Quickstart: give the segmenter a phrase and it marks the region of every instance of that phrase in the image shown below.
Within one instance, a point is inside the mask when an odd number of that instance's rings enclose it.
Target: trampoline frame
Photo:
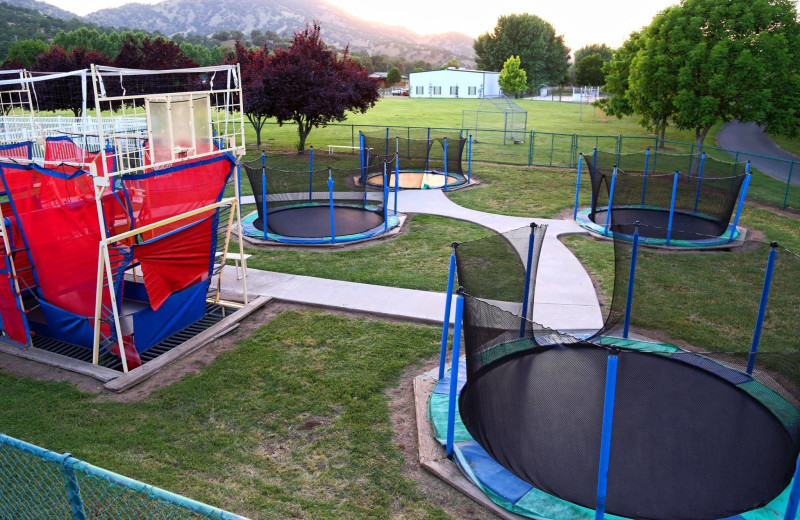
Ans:
[[[676,209],[676,196],[680,172],[676,170],[673,174],[673,183],[670,207],[665,208],[642,204],[621,206],[626,209],[635,210],[668,212],[667,237],[663,238],[640,236],[639,240],[644,244],[659,247],[690,248],[718,247],[731,243],[742,235],[738,225],[751,179],[750,168],[750,160],[745,163],[745,177],[738,198],[733,221],[722,234],[716,237],[705,237],[694,239],[672,239],[673,222],[676,213],[707,220],[711,217],[696,211],[703,180],[703,172],[706,154],[702,152],[698,171],[695,201],[695,211],[691,212]],[[584,155],[580,153],[578,161],[573,211],[573,220],[583,228],[607,238],[614,238],[614,232],[610,229],[611,223],[609,207],[614,208],[613,200],[617,174],[617,165],[615,164],[612,172],[608,206],[594,208],[601,212],[605,210],[606,216],[602,224],[591,219],[591,207],[580,211],[579,204],[580,186]],[[644,201],[647,182],[651,149],[647,147],[643,172],[643,187],[642,200]],[[633,235],[617,233],[620,239],[629,241],[633,240]],[[593,150],[592,164],[596,165],[597,148]],[[590,183],[593,198],[594,194]]]
[[[673,345],[628,339],[638,247],[640,239],[637,224],[632,238],[633,244],[629,270],[627,294],[622,338],[601,337],[595,346],[608,349],[603,409],[600,456],[597,480],[597,493],[594,511],[551,495],[523,481],[499,464],[472,439],[456,409],[460,394],[466,382],[466,366],[460,362],[465,298],[469,296],[459,286],[456,299],[450,370],[445,369],[456,269],[456,249],[459,243],[454,243],[450,259],[446,300],[441,343],[438,382],[428,402],[428,415],[437,441],[443,445],[448,456],[454,460],[463,473],[495,503],[512,512],[541,519],[545,517],[516,506],[528,493],[521,494],[519,501],[510,501],[496,492],[492,482],[478,477],[480,460],[492,462],[481,472],[491,479],[517,482],[516,490],[525,485],[536,495],[531,500],[537,504],[546,503],[557,505],[562,515],[568,508],[573,518],[602,520],[606,517],[605,509],[614,414],[618,356],[621,351],[638,351],[658,355],[673,355],[677,352],[699,357],[709,364],[734,372],[710,358],[687,351]],[[772,518],[783,513],[784,520],[794,520],[800,507],[800,457],[798,457],[792,482],[765,506],[740,513],[728,520],[754,520],[762,518],[759,514],[762,510]],[[752,376],[772,280],[778,244],[773,242],[770,248],[748,363],[744,374]],[[530,259],[537,226],[532,223],[527,260],[525,264],[525,289],[523,301],[527,300],[531,272],[536,268]],[[463,449],[468,446],[474,453],[476,449],[484,454],[473,461]],[[527,304],[522,306],[521,329],[524,333]],[[766,406],[757,396],[758,392],[747,392],[751,398]],[[444,403],[446,403],[446,425],[441,425]],[[438,394],[439,413],[435,409],[434,396]],[[697,363],[696,367],[709,372],[714,371]],[[750,380],[764,387],[756,378]],[[564,520],[561,515],[551,520]],[[460,439],[456,442],[456,429]],[[494,346],[500,349],[505,343]]]

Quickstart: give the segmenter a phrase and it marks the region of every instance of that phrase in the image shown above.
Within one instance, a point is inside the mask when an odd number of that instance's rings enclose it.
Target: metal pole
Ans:
[[[367,178],[365,168],[365,155],[363,135],[359,130],[359,150],[360,172],[362,181],[366,186]]]
[[[390,130],[388,126],[386,129],[385,149],[385,156],[389,157],[388,156],[390,135],[389,134]]]
[[[444,180],[445,178],[444,187],[444,191],[448,191],[448,169],[447,165],[448,155],[448,146],[447,139],[445,136],[443,139],[444,161]]]
[[[431,131],[430,127],[427,127],[427,138],[426,155],[426,159],[425,170],[429,172],[430,150],[431,146],[430,145],[430,131]]]
[[[754,367],[760,341],[763,323],[767,306],[777,252],[778,242],[773,242],[769,245],[771,247],[768,258],[768,262],[765,274],[757,318],[755,325],[746,372],[751,375]]]
[[[575,220],[577,219],[577,215],[579,200],[579,194],[581,179],[581,173],[583,161],[583,156],[581,153],[578,158],[577,174],[575,194],[574,200],[574,204],[573,219]]]
[[[798,506],[800,503],[800,458],[799,456],[796,466],[796,468],[793,479],[786,511],[783,520],[795,520],[798,512]]]
[[[394,193],[394,215],[397,215],[397,208],[399,185],[399,154],[396,154],[395,159],[395,173],[394,180],[395,178]]]
[[[675,206],[676,200],[677,188],[679,177],[679,172],[676,170],[673,177],[673,186],[671,198],[671,202],[669,216],[667,231],[666,241],[666,245],[669,246],[670,244],[672,228],[673,223]]]
[[[644,206],[646,198],[646,190],[648,170],[650,155],[650,149],[649,146],[646,150],[645,165],[644,164],[643,181],[642,190],[641,205]]]
[[[629,272],[629,277],[627,291],[625,312],[623,334],[623,338],[627,339],[629,334],[630,320],[632,307],[634,284],[635,277],[636,263],[638,253],[639,235],[639,221],[635,221],[635,226]]]
[[[534,132],[532,129],[530,132],[529,141],[528,166],[532,165],[533,158],[534,136]]]
[[[699,169],[697,185],[695,202],[693,211],[696,213],[698,208],[700,192],[702,183],[702,179],[704,170],[704,164],[706,155],[704,151],[701,156],[701,160]]]
[[[468,171],[467,180],[469,184],[471,181],[471,174],[472,154],[473,138],[471,134],[469,135],[468,148]]]
[[[550,155],[549,166],[552,166],[553,162],[554,146],[554,138],[555,134],[553,132],[551,135],[551,150]]]
[[[782,209],[785,209],[786,207],[790,187],[791,183],[792,173],[795,162],[793,160],[790,164],[784,199],[782,205]]]
[[[313,181],[313,146],[310,146],[309,155],[309,178],[308,199],[310,203],[312,201]]]
[[[747,174],[744,179],[739,200],[738,205],[733,224],[730,231],[729,242],[733,241],[738,222],[740,218],[747,192],[748,191],[751,178],[751,174]]]
[[[597,165],[597,148],[596,146],[593,150],[592,165],[592,169],[596,169]]]
[[[329,177],[327,183],[329,194],[330,221],[331,227],[331,244],[335,243],[336,232],[335,231],[335,225],[334,196],[333,194],[334,182],[332,178],[332,170],[330,166],[328,169]]]
[[[458,380],[458,374],[460,351],[464,299],[462,294],[463,289],[459,287],[459,295],[457,299],[456,307],[453,342],[451,358],[450,385],[448,408],[448,417],[446,443],[446,454],[451,457],[453,450],[456,403]]]
[[[383,212],[384,228],[384,232],[388,231],[388,210],[389,190],[387,174],[387,164],[388,163],[384,162],[383,181]]]
[[[615,164],[612,176],[612,181],[610,191],[608,204],[607,208],[605,225],[603,235],[608,237],[608,233],[610,224],[610,219],[612,208],[613,198],[617,173],[617,167]]]
[[[613,423],[614,406],[618,363],[618,352],[615,348],[608,354],[607,367],[601,440],[600,457],[598,475],[597,498],[595,520],[603,520],[605,515],[610,457]]]
[[[441,381],[444,376],[447,346],[447,342],[449,333],[449,324],[451,312],[451,307],[454,281],[456,269],[456,258],[455,251],[458,245],[457,241],[452,243],[453,252],[450,257],[445,308],[445,314],[443,322],[438,379]]]
[[[530,225],[531,230],[529,236],[524,287],[523,295],[521,319],[520,324],[520,338],[523,338],[525,333],[525,328],[528,306],[528,301],[530,290],[533,254],[536,224],[532,222]]]
[[[72,463],[75,459],[68,452],[61,457],[61,465],[60,463],[61,472],[65,479],[66,489],[71,507],[73,518],[76,520],[87,520],[83,502],[80,491],[80,487],[78,483]]]

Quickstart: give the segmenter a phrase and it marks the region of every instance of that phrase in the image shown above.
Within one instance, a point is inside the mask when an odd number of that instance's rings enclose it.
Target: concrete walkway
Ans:
[[[560,330],[595,330],[602,326],[602,317],[592,282],[582,265],[558,239],[560,235],[586,232],[572,221],[520,218],[481,212],[464,208],[452,202],[440,190],[409,190],[398,193],[398,210],[403,212],[432,214],[476,223],[497,232],[505,232],[529,226],[532,221],[548,226],[539,263],[533,320],[546,326]],[[441,293],[379,286],[248,269],[248,291],[254,295],[263,295],[290,302],[322,306],[427,322],[439,322],[443,319],[445,299],[444,286]],[[223,288],[227,291],[237,291],[239,284],[233,276],[225,277]],[[243,197],[243,203],[250,202],[247,197]]]

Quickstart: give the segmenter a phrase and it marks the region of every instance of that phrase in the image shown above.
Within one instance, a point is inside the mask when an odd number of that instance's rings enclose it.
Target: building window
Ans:
[[[468,95],[476,95],[477,93],[477,87],[473,86],[469,87],[468,88]]]
[[[422,86],[416,86],[415,93],[415,94],[419,95],[423,95],[424,93],[424,87]]]
[[[433,95],[441,95],[441,87],[439,86],[434,86],[436,87],[432,87],[433,91]]]
[[[450,95],[453,96],[458,96],[458,86],[451,86],[450,89]]]

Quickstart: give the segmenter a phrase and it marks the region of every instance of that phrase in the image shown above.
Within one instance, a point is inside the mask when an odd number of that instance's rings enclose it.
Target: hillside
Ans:
[[[288,35],[315,19],[321,21],[324,41],[339,48],[349,44],[352,50],[366,49],[372,54],[382,53],[392,56],[404,56],[407,60],[423,59],[437,64],[455,58],[467,65],[473,65],[472,38],[459,33],[428,36],[419,35],[405,28],[365,21],[339,8],[318,0],[166,0],[155,5],[128,4],[115,8],[103,9],[87,15],[86,19],[97,24],[116,27],[123,26],[161,32],[168,35],[190,32],[208,35],[220,30],[241,30],[246,34],[254,29],[269,30]]]
[[[4,2],[0,4],[0,56],[0,62],[14,41],[34,38],[38,38],[44,41],[51,41],[59,31],[71,31],[83,27],[101,29],[78,18],[73,14],[70,19],[45,15],[41,14],[36,6],[30,8],[20,7]],[[16,0],[14,1],[28,5],[38,4],[47,5],[42,2],[37,2],[30,0]],[[53,7],[56,11],[67,12]]]

